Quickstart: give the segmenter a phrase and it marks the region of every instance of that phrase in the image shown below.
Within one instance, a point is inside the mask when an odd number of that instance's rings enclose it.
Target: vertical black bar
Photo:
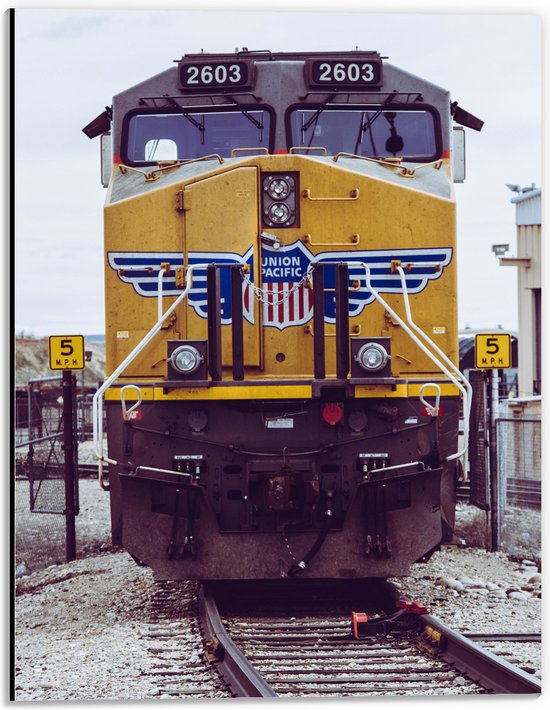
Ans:
[[[325,341],[324,330],[325,322],[324,318],[325,312],[324,269],[322,265],[316,264],[313,271],[313,328],[314,350],[314,375],[315,379],[324,379],[326,375],[325,366]]]
[[[28,404],[27,408],[28,416],[28,439],[30,442],[33,438],[32,425],[31,426],[32,418],[32,413],[33,391],[33,383],[29,382],[27,386]]]
[[[30,443],[27,456],[27,467],[29,479],[29,489],[30,503],[29,507],[30,511],[34,511],[35,502],[34,481],[34,447]]]
[[[222,347],[221,324],[221,299],[220,272],[216,265],[209,265],[207,268],[207,301],[208,323],[208,360],[209,372],[213,381],[218,381],[222,379]]]
[[[497,446],[497,427],[496,420],[498,416],[498,406],[499,402],[498,393],[498,370],[490,370],[488,374],[491,385],[490,408],[489,440],[490,444],[490,454],[489,458],[490,464],[489,476],[490,484],[490,506],[491,514],[490,518],[491,536],[491,551],[497,551],[500,549],[501,537],[501,523],[503,511],[501,510],[500,499],[500,490],[501,482],[499,474]]]
[[[66,561],[68,562],[76,559],[75,511],[75,502],[74,429],[73,425],[74,419],[73,407],[74,397],[75,378],[71,370],[64,370],[62,382],[63,402],[63,444],[65,463],[65,507],[66,531]]]
[[[77,399],[77,380],[76,373],[73,373],[73,399],[72,403],[73,419],[73,455],[74,477],[74,512],[75,516],[78,516],[80,511],[79,490],[79,477],[78,454],[79,431],[77,417],[78,408]]]
[[[15,88],[15,8],[10,8],[9,13],[9,70],[10,92],[9,127],[10,137],[9,144],[10,176],[15,174]],[[11,610],[15,611],[15,592],[16,588],[15,579],[16,560],[15,551],[15,522],[10,527],[10,569],[12,573],[10,588],[10,600]],[[10,211],[10,244],[15,245],[15,190],[11,190],[9,199]],[[13,649],[10,658],[11,663],[10,684],[10,701],[16,701],[16,656]],[[16,368],[14,348],[10,348],[9,363],[10,380],[9,387],[9,392],[15,392],[15,380]],[[15,483],[9,486],[11,511],[16,511]],[[15,333],[15,308],[12,301],[10,306],[10,333]],[[14,640],[16,631],[15,613],[10,613],[10,638]],[[14,270],[15,264],[14,249],[11,249],[9,257],[10,261],[10,267]],[[15,422],[11,422],[11,432],[15,432]],[[29,436],[30,434],[30,421],[29,423]]]
[[[343,379],[347,378],[349,371],[349,288],[348,265],[341,263],[336,266],[335,291],[336,338],[336,361],[337,379]]]
[[[244,380],[244,334],[243,311],[243,298],[241,266],[231,266],[231,302],[232,324],[232,356],[233,376],[234,380]]]

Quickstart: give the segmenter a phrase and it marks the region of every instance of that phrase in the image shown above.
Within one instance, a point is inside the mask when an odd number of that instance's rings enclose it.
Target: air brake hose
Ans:
[[[330,494],[327,501],[327,507],[324,513],[324,519],[322,527],[318,536],[314,544],[300,562],[292,566],[287,573],[289,577],[293,577],[307,566],[317,553],[326,539],[330,526],[332,516],[331,501],[332,496]]]

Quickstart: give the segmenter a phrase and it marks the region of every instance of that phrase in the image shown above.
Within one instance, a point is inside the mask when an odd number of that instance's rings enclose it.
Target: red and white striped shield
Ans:
[[[277,327],[281,330],[289,326],[294,326],[307,323],[311,319],[313,310],[313,295],[311,287],[303,283],[297,286],[297,282],[275,282],[264,286],[263,321],[264,325]]]

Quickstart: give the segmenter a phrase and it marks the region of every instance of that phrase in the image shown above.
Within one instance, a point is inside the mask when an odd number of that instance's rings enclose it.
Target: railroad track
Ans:
[[[540,681],[523,670],[452,630],[427,613],[412,614],[403,609],[392,625],[384,620],[395,607],[396,593],[389,585],[380,585],[372,592],[358,584],[350,596],[349,583],[332,594],[307,593],[307,585],[286,585],[286,589],[277,585],[273,593],[264,585],[250,584],[247,589],[234,583],[229,588],[214,584],[203,585],[201,601],[201,619],[209,653],[234,695],[258,697],[290,696],[413,695],[512,693],[540,693]],[[358,638],[351,633],[351,611],[364,610],[372,621],[357,624]],[[485,635],[484,643],[494,642]]]
[[[534,509],[541,509],[541,481],[537,480],[516,478],[509,478],[507,481],[507,489],[506,496],[508,504]],[[457,501],[469,502],[470,498],[470,483],[466,482],[457,489]]]
[[[148,667],[141,673],[141,681],[147,681],[152,690],[149,695],[163,698],[210,698],[227,697],[231,695],[225,682],[212,666],[205,662],[203,649],[200,640],[198,613],[198,584],[191,582],[157,582],[148,606],[148,622],[145,630],[141,635],[141,641],[146,647],[150,660]]]

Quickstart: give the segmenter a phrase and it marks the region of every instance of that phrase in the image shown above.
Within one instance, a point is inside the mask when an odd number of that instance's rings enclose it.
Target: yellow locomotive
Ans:
[[[115,96],[111,106],[83,130],[91,137],[102,135],[106,171],[105,262],[107,378],[94,399],[94,432],[101,469],[108,462],[113,537],[160,579],[206,579],[303,577],[322,578],[383,577],[406,574],[412,562],[426,557],[453,534],[456,475],[468,441],[458,442],[460,410],[468,420],[470,388],[458,370],[455,205],[453,181],[460,154],[454,149],[452,120],[479,130],[482,123],[450,100],[449,92],[388,63],[377,52],[281,53],[243,51],[232,54],[186,55],[170,69]],[[103,450],[103,411],[107,414],[108,454]]]

